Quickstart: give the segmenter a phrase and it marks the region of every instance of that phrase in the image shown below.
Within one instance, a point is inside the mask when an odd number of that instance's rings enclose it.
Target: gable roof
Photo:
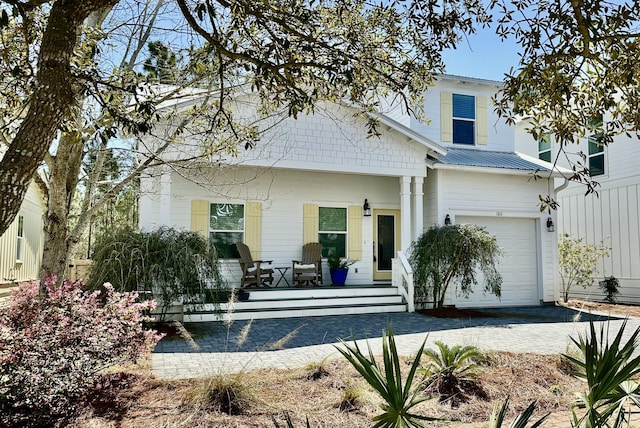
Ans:
[[[447,154],[447,149],[441,146],[430,139],[412,129],[381,113],[369,113],[369,115],[376,119],[381,123],[407,137],[409,140],[414,141],[424,146],[431,152],[430,157],[432,154],[438,157]]]
[[[552,164],[518,152],[493,151],[464,148],[449,148],[445,156],[439,158],[434,161],[434,167],[438,169],[481,169],[485,172],[509,172],[517,174],[521,173],[529,174],[534,172],[545,173],[549,173],[553,176],[558,176],[571,171],[565,171]]]

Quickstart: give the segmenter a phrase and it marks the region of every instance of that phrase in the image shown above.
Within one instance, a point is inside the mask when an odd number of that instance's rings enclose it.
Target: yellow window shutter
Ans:
[[[362,206],[348,206],[348,259],[353,260],[362,260]]]
[[[209,202],[205,200],[192,200],[191,207],[191,231],[195,232],[208,239],[209,225]]]
[[[476,113],[477,135],[477,145],[486,145],[488,142],[488,122],[487,101],[487,97],[481,96],[476,96]]]
[[[318,205],[314,204],[304,204],[303,209],[303,244],[314,242],[318,242],[318,232],[319,228],[318,221],[319,223]]]
[[[440,116],[441,138],[441,142],[453,142],[453,113],[452,92],[440,92]]]
[[[261,256],[261,234],[262,212],[262,204],[259,202],[247,202],[245,206],[245,222],[244,243],[250,248],[253,258],[259,260]]]

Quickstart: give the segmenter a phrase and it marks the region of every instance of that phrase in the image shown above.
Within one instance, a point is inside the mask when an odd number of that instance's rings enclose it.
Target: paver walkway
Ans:
[[[375,354],[381,353],[381,333],[388,325],[392,326],[400,354],[414,355],[427,337],[427,346],[432,346],[436,340],[451,344],[473,345],[485,350],[493,350],[550,354],[566,352],[571,342],[570,338],[587,332],[589,315],[563,307],[540,306],[536,307],[506,308],[484,310],[493,317],[444,319],[417,314],[401,313],[352,315],[259,320],[254,320],[241,347],[236,344],[248,322],[237,321],[228,326],[221,322],[195,323],[186,326],[193,338],[191,342],[181,338],[165,338],[157,346],[152,359],[154,374],[166,379],[187,378],[222,372],[232,372],[261,368],[294,368],[329,357],[339,357],[334,345],[342,338],[350,341],[354,337],[362,348],[368,342]],[[604,316],[592,316],[597,324],[610,323],[610,332],[615,333],[624,321],[619,318],[608,319]],[[627,338],[640,324],[640,319],[630,319],[626,330]]]

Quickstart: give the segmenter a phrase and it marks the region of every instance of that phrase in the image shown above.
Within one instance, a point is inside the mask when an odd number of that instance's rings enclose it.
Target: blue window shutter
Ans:
[[[475,119],[475,97],[467,95],[454,94],[452,95],[453,107],[453,117],[456,118]]]

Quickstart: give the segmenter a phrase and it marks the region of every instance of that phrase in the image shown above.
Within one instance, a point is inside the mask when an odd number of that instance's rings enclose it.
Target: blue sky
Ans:
[[[446,73],[456,75],[501,81],[511,67],[516,68],[518,64],[518,48],[515,42],[510,40],[503,43],[490,27],[485,29],[479,28],[477,33],[462,40],[457,49],[443,52],[443,57],[446,67]]]

